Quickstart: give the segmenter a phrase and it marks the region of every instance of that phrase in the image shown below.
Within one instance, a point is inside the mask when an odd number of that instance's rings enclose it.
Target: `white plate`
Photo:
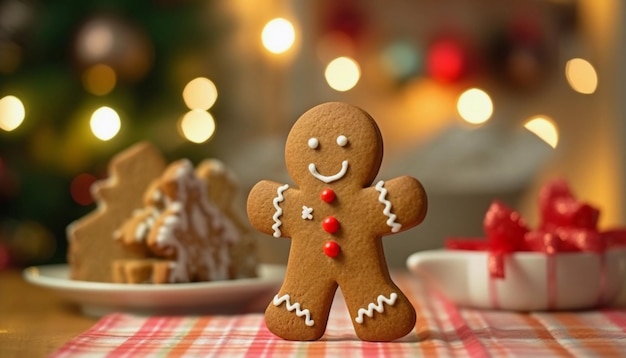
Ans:
[[[223,281],[155,285],[143,284],[120,284],[69,280],[69,268],[67,264],[30,267],[24,270],[23,275],[28,282],[54,290],[60,295],[80,305],[84,314],[97,317],[112,312],[129,312],[141,314],[203,314],[212,313],[225,314],[237,312],[248,312],[260,309],[268,303],[281,285],[284,275],[284,266],[272,265],[261,265],[258,272],[260,277]]]

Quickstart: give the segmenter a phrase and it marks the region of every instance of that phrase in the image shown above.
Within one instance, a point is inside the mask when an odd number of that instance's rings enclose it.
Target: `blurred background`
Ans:
[[[498,0],[286,1],[99,0],[73,1],[0,0],[0,268],[66,261],[66,225],[97,207],[88,189],[94,181],[107,177],[107,163],[114,154],[140,140],[150,140],[171,160],[187,156],[195,162],[208,157],[220,158],[240,177],[242,209],[248,189],[261,178],[289,182],[283,160],[284,141],[292,123],[307,109],[324,101],[345,101],[362,107],[378,121],[386,144],[381,179],[407,174],[420,178],[429,194],[430,211],[425,223],[416,229],[384,240],[389,263],[400,267],[410,252],[440,247],[447,236],[482,236],[482,215],[495,197],[520,210],[531,226],[537,222],[536,195],[543,182],[553,177],[567,178],[578,197],[602,208],[601,227],[621,226],[625,221],[626,53],[626,6],[621,0],[519,0],[503,2]],[[284,262],[289,242],[259,235],[261,261]]]

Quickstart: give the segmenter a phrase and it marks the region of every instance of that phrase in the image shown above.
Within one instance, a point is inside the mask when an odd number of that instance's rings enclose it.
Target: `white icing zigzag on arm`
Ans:
[[[392,203],[386,198],[387,190],[384,186],[384,181],[382,180],[376,184],[375,188],[380,194],[378,198],[379,202],[385,206],[383,212],[384,215],[388,217],[387,224],[391,229],[391,231],[395,233],[399,231],[401,227],[401,224],[396,222],[396,215],[391,212]]]
[[[277,238],[281,237],[281,230],[279,229],[282,224],[281,220],[279,219],[282,214],[282,209],[279,205],[284,199],[283,192],[289,188],[289,184],[285,184],[277,188],[277,196],[273,200],[273,205],[276,210],[273,216],[274,224],[271,226],[274,231],[273,236]]]
[[[311,319],[311,315],[309,310],[307,309],[302,310],[299,303],[296,302],[292,305],[290,301],[290,295],[286,294],[280,297],[276,294],[273,300],[273,304],[276,306],[280,306],[284,302],[286,303],[286,307],[289,312],[295,310],[296,315],[299,317],[305,316],[305,325],[310,327],[314,325],[314,320]]]

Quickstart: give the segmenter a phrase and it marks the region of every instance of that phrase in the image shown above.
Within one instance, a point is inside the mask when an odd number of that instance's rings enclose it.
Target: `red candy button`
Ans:
[[[333,241],[329,241],[324,244],[323,249],[325,255],[331,258],[334,258],[340,253],[341,249],[340,245],[337,242]]]
[[[334,191],[330,188],[326,188],[321,192],[320,196],[323,201],[327,203],[331,203],[335,200],[336,196]]]
[[[331,216],[327,216],[329,217],[324,218],[322,222],[322,228],[328,233],[333,234],[337,232],[340,226],[338,221],[335,217]]]

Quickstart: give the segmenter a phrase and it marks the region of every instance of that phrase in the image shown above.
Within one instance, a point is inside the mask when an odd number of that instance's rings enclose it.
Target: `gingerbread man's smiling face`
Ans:
[[[378,173],[382,158],[383,150],[381,134],[374,120],[364,111],[356,107],[343,103],[329,103],[316,107],[302,115],[294,125],[287,139],[285,154],[287,170],[296,184],[302,188],[318,188],[323,186],[344,187],[351,186],[362,188],[370,185]]]

